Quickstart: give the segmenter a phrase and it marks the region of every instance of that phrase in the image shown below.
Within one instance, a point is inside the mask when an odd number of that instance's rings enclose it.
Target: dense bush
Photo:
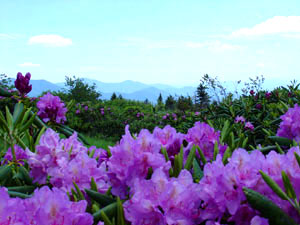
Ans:
[[[3,144],[0,150],[0,224],[7,224],[134,224],[138,225],[147,224],[189,224],[193,225],[240,224],[299,224],[300,220],[300,175],[300,127],[299,122],[300,114],[298,85],[292,85],[287,88],[279,88],[271,92],[259,91],[250,93],[234,100],[231,95],[218,104],[211,104],[197,112],[187,111],[158,111],[148,104],[117,99],[111,101],[91,103],[78,103],[72,107],[72,101],[64,104],[60,98],[47,94],[35,101],[31,101],[18,89],[21,95],[15,95],[11,100],[17,102],[11,110],[7,107],[0,114],[0,138]],[[83,136],[72,129],[68,125],[78,128],[85,132],[110,132],[116,135],[123,134],[119,142],[107,150],[88,145]],[[11,97],[12,93],[0,88],[2,96]],[[27,90],[29,83],[25,81],[23,89]],[[151,129],[140,129],[147,126]]]

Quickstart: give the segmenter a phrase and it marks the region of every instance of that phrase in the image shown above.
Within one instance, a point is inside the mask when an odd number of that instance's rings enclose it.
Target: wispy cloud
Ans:
[[[129,37],[131,38],[126,38],[122,40],[125,46],[132,46],[149,49],[160,49],[173,48],[180,47],[178,41],[166,40],[153,40],[145,38],[139,38]]]
[[[292,34],[299,33],[300,35],[300,16],[276,16],[274,17],[269,19],[252,27],[248,28],[242,28],[236,31],[232,32],[231,37],[241,37],[258,36],[272,34],[287,34],[294,33]]]
[[[300,33],[296,34],[284,34],[281,36],[288,38],[300,39]]]
[[[15,36],[8,34],[0,33],[0,39],[15,39]]]
[[[35,64],[31,62],[24,62],[26,63],[19,64],[19,66],[24,67],[38,67],[41,65],[39,64]]]
[[[216,41],[198,42],[186,42],[185,46],[189,48],[203,48],[205,47],[212,51],[216,52],[220,52],[229,50],[230,51],[234,50],[238,50],[242,48],[241,46],[237,45],[230,44],[221,42],[221,41],[216,40]]]
[[[39,44],[50,47],[60,47],[72,45],[72,41],[70,38],[66,38],[59,35],[55,35],[51,34],[52,35],[42,35],[34,36],[29,39],[28,44]]]

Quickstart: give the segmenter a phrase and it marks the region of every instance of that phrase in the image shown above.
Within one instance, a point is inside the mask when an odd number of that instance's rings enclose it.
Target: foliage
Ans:
[[[95,102],[98,100],[101,95],[96,89],[96,85],[95,84],[91,85],[88,84],[83,81],[83,79],[77,78],[75,76],[71,77],[66,76],[65,79],[65,84],[67,88],[66,94],[67,93],[68,100],[74,100],[77,102],[82,102],[86,101]]]

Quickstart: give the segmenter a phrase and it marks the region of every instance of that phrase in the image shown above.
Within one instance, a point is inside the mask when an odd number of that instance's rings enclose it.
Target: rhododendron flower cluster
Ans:
[[[229,221],[233,221],[237,224],[250,224],[250,222],[257,213],[247,203],[242,188],[245,187],[255,190],[266,196],[274,202],[299,223],[300,221],[298,214],[288,201],[281,200],[263,180],[259,172],[260,169],[267,174],[283,188],[283,184],[281,174],[282,169],[288,174],[291,181],[295,188],[297,197],[300,193],[299,187],[300,185],[300,169],[296,161],[294,154],[295,150],[299,154],[300,152],[298,146],[290,149],[286,155],[281,155],[272,150],[266,157],[258,150],[253,151],[250,155],[245,149],[238,149],[234,151],[232,156],[229,160],[228,164],[224,165],[219,154],[215,162],[206,164],[204,168],[204,176],[199,183],[202,191],[198,193],[203,202],[200,217],[204,220],[219,221],[225,215],[230,215]]]
[[[245,118],[242,116],[238,116],[236,117],[234,122],[237,123],[245,124],[244,125],[244,129],[247,130],[247,129],[253,131],[254,129],[254,125],[250,122],[249,121],[247,122]]]
[[[140,225],[147,224],[151,225],[180,224],[184,224],[189,225],[198,224],[199,218],[199,208],[201,200],[197,194],[200,190],[200,186],[198,184],[194,183],[191,174],[186,170],[182,170],[178,178],[169,178],[163,169],[159,168],[153,174],[150,180],[136,180],[133,189],[133,195],[131,199],[124,203],[124,207],[126,219],[136,225]]]
[[[83,200],[78,202],[73,202],[69,201],[67,194],[60,190],[55,188],[51,191],[46,185],[40,189],[35,189],[33,197],[26,199],[14,198],[10,198],[7,192],[6,188],[0,188],[0,224],[13,224],[32,225],[51,224],[74,225],[93,225],[93,218],[91,214],[85,212],[87,206],[87,202]]]
[[[243,128],[251,130],[252,132],[254,129],[254,125],[250,122],[246,122],[245,125],[245,127]]]
[[[157,140],[148,130],[141,130],[141,131],[135,140],[131,135],[129,130],[129,126],[127,125],[125,130],[125,134],[120,141],[120,144],[110,148],[111,153],[112,155],[109,159],[107,163],[108,169],[108,175],[111,183],[112,189],[112,193],[119,196],[124,199],[128,192],[128,188],[133,186],[135,179],[143,179],[147,176],[150,166],[154,172],[158,168],[163,167],[166,172],[170,169],[170,162],[166,162],[163,155],[160,153],[161,147],[160,143]]]
[[[36,148],[37,152],[33,153],[27,150],[28,159],[28,163],[31,168],[30,175],[35,179],[33,180],[42,184],[46,183],[47,176],[50,176],[50,182],[53,186],[69,192],[73,187],[73,181],[78,185],[80,189],[89,188],[92,176],[98,186],[98,190],[103,193],[108,189],[106,170],[106,166],[105,163],[98,164],[95,158],[90,158],[88,155],[89,150],[77,140],[77,134],[75,133],[67,139],[60,140],[59,135],[49,128],[42,137],[39,144]],[[106,150],[99,149],[95,149],[94,157],[99,156],[100,152]]]
[[[203,152],[206,159],[211,160],[213,159],[214,147],[216,141],[219,145],[219,151],[222,156],[228,146],[224,145],[221,145],[219,141],[220,133],[219,131],[216,131],[206,123],[196,122],[194,126],[195,127],[190,128],[187,133],[185,138],[189,143],[189,147],[193,146],[194,145],[198,145]]]
[[[26,150],[24,150],[20,147],[18,145],[14,145],[14,148],[16,159],[20,164],[24,165],[24,159],[25,161],[28,157],[25,151]],[[13,161],[13,156],[11,150],[11,148],[9,147],[3,159],[5,165],[8,162]]]
[[[38,112],[38,116],[40,116],[44,122],[53,121],[51,122],[62,123],[67,120],[66,119],[65,115],[67,111],[67,109],[64,104],[60,99],[58,96],[54,96],[50,93],[48,91],[48,93],[41,97],[39,101],[37,102],[37,106],[39,110]]]
[[[297,105],[299,104],[294,104],[296,105],[292,108],[289,108],[288,110],[285,114],[280,117],[282,121],[278,130],[277,131],[277,136],[281,136],[284,137],[298,141],[300,141],[300,106]]]
[[[173,159],[175,155],[179,153],[180,151],[180,149],[184,139],[184,134],[178,133],[177,133],[175,128],[174,128],[169,125],[167,125],[162,129],[158,127],[155,128],[153,132],[153,136],[159,140],[161,144],[162,147],[166,148],[168,155],[171,158],[169,159]]]

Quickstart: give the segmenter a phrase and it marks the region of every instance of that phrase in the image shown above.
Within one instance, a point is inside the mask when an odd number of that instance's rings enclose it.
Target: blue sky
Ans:
[[[106,82],[116,82],[131,80],[147,83],[162,83],[180,86],[185,85],[197,85],[203,74],[207,73],[222,80],[246,80],[251,77],[263,74],[267,80],[285,80],[300,79],[300,0],[259,1],[217,0],[212,1],[196,0],[106,0],[51,0],[16,0],[12,1],[0,0],[0,72],[13,77],[19,72],[32,72],[32,79],[44,79],[54,82],[63,82],[65,76],[85,77]]]

